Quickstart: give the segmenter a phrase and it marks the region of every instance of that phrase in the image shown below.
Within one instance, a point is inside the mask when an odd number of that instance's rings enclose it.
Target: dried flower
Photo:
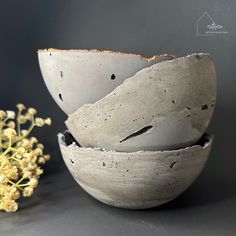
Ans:
[[[2,119],[6,117],[6,112],[2,110],[0,110],[0,119]]]
[[[25,112],[26,107],[22,104],[17,105],[18,110],[17,114],[16,121],[12,121],[15,119],[15,111],[6,111],[0,110],[0,209],[9,212],[15,212],[18,208],[18,204],[15,200],[19,199],[21,194],[25,197],[31,196],[38,184],[38,180],[43,171],[40,165],[43,164],[50,159],[50,156],[43,153],[44,146],[34,137],[28,137],[35,126],[41,127],[44,125],[51,125],[51,119],[49,118],[43,119],[39,117],[33,117],[38,113],[34,108],[30,108]],[[29,127],[25,127],[30,122]]]
[[[23,147],[19,147],[16,151],[17,153],[23,155],[26,151],[27,150]]]
[[[2,198],[0,202],[0,209],[5,210],[7,212],[14,212],[18,209],[18,205],[15,201],[15,200],[10,197],[6,197],[6,196]]]
[[[10,119],[15,119],[15,112],[13,111],[8,111],[10,110],[6,111],[7,118]]]
[[[38,183],[38,180],[35,178],[31,178],[29,182],[28,181],[29,186],[33,188],[37,187]]]
[[[41,118],[36,118],[35,121],[35,125],[39,127],[42,127],[44,124],[44,120]]]
[[[16,136],[16,132],[15,129],[11,128],[5,128],[7,129],[3,130],[3,134],[8,138],[13,138],[11,137]]]
[[[33,116],[37,113],[36,109],[32,108],[30,108],[29,107],[28,112],[31,116]]]
[[[22,136],[23,136],[27,135],[28,131],[29,130],[21,130],[21,132]]]
[[[26,109],[25,105],[20,103],[15,106],[17,107],[19,111],[24,111],[22,110]]]
[[[20,115],[18,120],[20,124],[25,124],[27,121],[28,120],[26,116],[22,115]]]
[[[30,197],[33,193],[33,188],[29,186],[25,188],[24,188],[23,192],[23,196],[26,197]]]
[[[7,124],[8,127],[14,129],[15,129],[16,125],[14,121],[9,121]]]
[[[49,125],[51,125],[52,122],[50,118],[46,118],[44,121],[44,124]]]

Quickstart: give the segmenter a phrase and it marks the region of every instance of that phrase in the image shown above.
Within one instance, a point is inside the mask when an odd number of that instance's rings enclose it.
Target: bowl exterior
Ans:
[[[202,136],[208,126],[212,116],[214,109],[216,97],[216,74],[214,65],[211,58],[208,54],[194,54],[186,57],[158,63],[142,70],[126,80],[108,95],[102,99],[92,104],[86,104],[70,115],[66,122],[67,127],[78,142],[84,147],[96,147],[105,148],[109,150],[124,151],[128,152],[142,150],[165,150],[176,149],[192,145]]]
[[[197,145],[189,148],[181,149],[176,151],[152,152],[139,152],[127,153],[107,151],[103,151],[99,149],[84,148],[80,148],[74,144],[67,146],[62,142],[62,135],[59,135],[59,144],[63,158],[69,170],[76,181],[85,191],[98,200],[106,204],[122,208],[135,209],[144,209],[158,206],[172,200],[182,193],[196,178],[202,170],[207,160],[211,145],[212,139],[204,148]]]
[[[66,114],[70,114],[86,103],[93,103],[100,99],[112,91],[127,78],[133,75],[138,71],[155,63],[173,57],[160,56],[162,57],[154,57],[153,60],[147,60],[138,55],[109,52],[100,53],[94,50],[89,51],[85,50],[44,50],[38,52],[38,57],[41,71],[48,90],[56,102]]]

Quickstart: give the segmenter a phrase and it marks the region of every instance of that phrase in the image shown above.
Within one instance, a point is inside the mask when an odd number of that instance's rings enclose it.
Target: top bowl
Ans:
[[[139,55],[107,51],[89,50],[69,50],[47,49],[38,50],[38,55],[40,67],[44,80],[49,91],[56,102],[66,114],[70,114],[86,103],[93,103],[102,98],[111,92],[127,78],[133,75],[140,70],[161,61],[174,58],[174,56],[166,55],[153,56],[152,58],[145,58]]]

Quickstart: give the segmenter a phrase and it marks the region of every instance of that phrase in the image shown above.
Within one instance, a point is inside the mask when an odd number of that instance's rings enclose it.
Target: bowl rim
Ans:
[[[62,133],[57,134],[58,138],[59,145],[61,145],[65,148],[71,149],[75,149],[79,151],[85,152],[87,151],[102,152],[105,154],[119,154],[123,155],[146,154],[157,154],[180,153],[184,151],[191,151],[199,149],[202,150],[209,148],[211,146],[214,139],[214,135],[206,133],[204,133],[201,137],[198,142],[191,146],[187,146],[183,148],[169,150],[149,151],[141,151],[143,150],[138,151],[124,152],[112,150],[107,150],[103,148],[82,147],[80,146],[79,145],[68,130],[67,130]],[[69,143],[71,144],[66,144],[65,140],[64,138],[66,134],[68,134],[73,138],[73,142]]]
[[[141,60],[149,62],[154,60],[154,59],[166,57],[171,57],[169,58],[173,59],[177,58],[177,56],[170,54],[160,54],[158,55],[156,54],[150,57],[145,57],[140,54],[128,52],[124,52],[108,50],[90,49],[66,49],[50,48],[46,48],[44,49],[38,49],[37,52],[38,54],[49,53],[53,52],[54,53],[88,53],[105,54],[124,55],[136,57],[139,57]]]

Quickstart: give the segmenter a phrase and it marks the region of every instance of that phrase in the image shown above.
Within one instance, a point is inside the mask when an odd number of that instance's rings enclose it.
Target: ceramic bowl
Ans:
[[[144,68],[164,60],[172,59],[173,56],[162,55],[149,58],[145,58],[139,55],[107,51],[89,50],[68,50],[48,49],[38,50],[38,56],[40,67],[44,80],[49,91],[56,102],[66,114],[70,114],[86,103],[92,103],[102,98],[113,90],[127,78],[133,75],[138,71]]]
[[[214,65],[211,58],[208,54],[199,53],[176,59],[160,62],[141,70],[134,75],[128,78],[108,95],[92,104],[86,104],[81,107],[75,112],[69,115],[66,124],[75,139],[84,147],[97,147],[109,150],[124,151],[131,152],[140,150],[144,151],[165,150],[177,149],[192,145],[198,141],[205,131],[211,119],[215,105],[216,93],[216,74]]]
[[[109,205],[123,208],[136,209],[144,209],[158,206],[172,200],[182,193],[185,189],[189,187],[202,170],[207,160],[212,144],[212,136],[204,135],[200,141],[196,145],[182,149],[169,151],[144,151],[127,153],[123,152],[107,151],[100,149],[85,148],[78,145],[67,131],[65,134],[59,134],[58,139],[63,158],[69,170],[76,181],[85,191],[98,200]]]

